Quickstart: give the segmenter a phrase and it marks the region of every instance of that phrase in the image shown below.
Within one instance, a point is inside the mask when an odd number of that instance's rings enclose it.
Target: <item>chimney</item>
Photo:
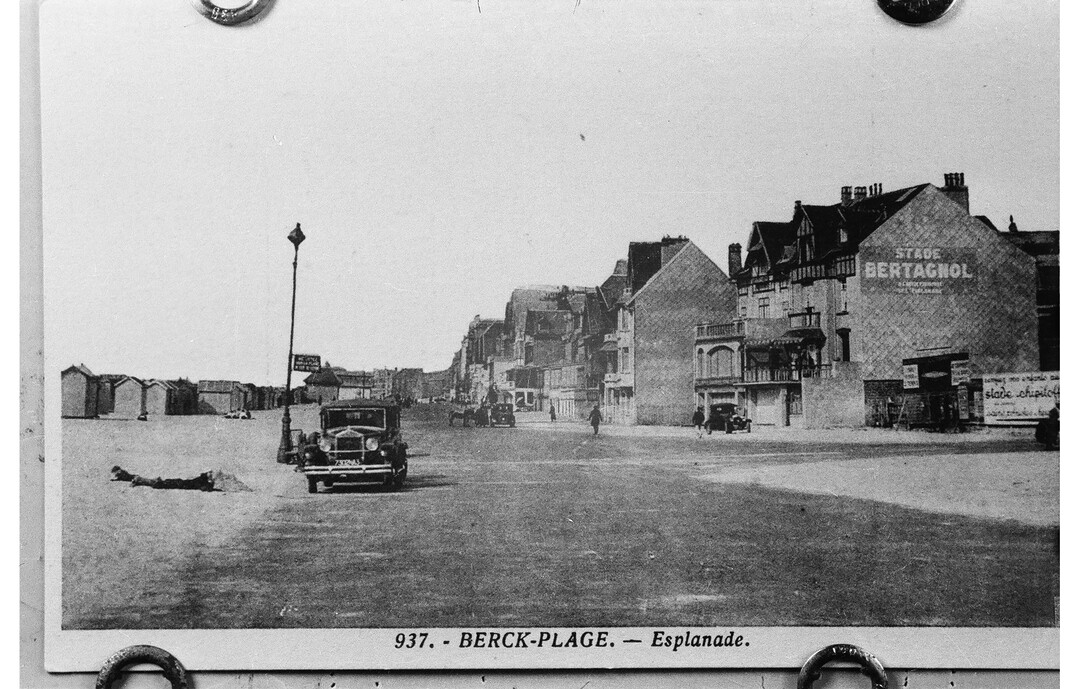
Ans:
[[[1015,233],[1019,232],[1018,227],[1016,224],[1012,215],[1010,215],[1010,222],[1007,230],[1011,233]]]
[[[669,261],[689,241],[687,237],[680,235],[673,237],[669,235],[665,235],[660,242],[661,246],[661,266],[666,265]]]
[[[852,186],[842,186],[841,191],[841,205],[849,205],[852,200]]]
[[[970,213],[968,190],[964,182],[964,173],[944,173],[945,186],[941,189],[946,195],[963,208],[966,213]]]
[[[856,186],[854,189],[854,201],[857,202],[863,200],[867,197],[867,186]]]
[[[733,276],[741,270],[742,266],[742,257],[741,252],[742,248],[739,243],[729,244],[728,255],[728,275],[729,277]]]

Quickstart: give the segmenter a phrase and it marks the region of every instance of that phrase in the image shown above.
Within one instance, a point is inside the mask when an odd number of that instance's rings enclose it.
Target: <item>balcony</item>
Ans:
[[[630,374],[626,373],[608,373],[604,375],[603,379],[605,386],[614,387],[623,387],[630,386]]]
[[[809,311],[789,313],[789,329],[806,328],[820,328],[821,312]]]
[[[829,271],[828,266],[822,264],[801,265],[793,269],[791,275],[792,282],[801,283],[808,282],[829,277]]]
[[[741,377],[736,376],[723,376],[701,377],[695,377],[695,386],[699,387],[716,386],[724,386],[737,384],[743,382]]]
[[[856,268],[855,257],[851,255],[843,255],[833,259],[829,266],[829,277],[850,277],[855,275],[857,271]]]
[[[743,383],[799,382],[804,379],[825,378],[831,377],[831,365],[822,365],[816,367],[800,369],[784,368],[748,368],[743,371]]]
[[[745,324],[742,320],[738,321],[722,323],[700,324],[696,326],[696,339],[711,338],[731,338],[745,336]]]

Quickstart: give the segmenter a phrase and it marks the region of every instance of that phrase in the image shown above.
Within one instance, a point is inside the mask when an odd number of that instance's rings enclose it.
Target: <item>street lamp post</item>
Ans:
[[[305,238],[299,222],[287,237],[294,246],[294,256],[292,276],[292,295],[290,319],[290,329],[287,373],[284,406],[284,411],[282,419],[282,432],[277,457],[278,463],[287,463],[292,449],[291,432],[291,420],[289,407],[291,394],[291,375],[293,367],[293,343],[295,323],[296,283],[298,256],[298,248]]]

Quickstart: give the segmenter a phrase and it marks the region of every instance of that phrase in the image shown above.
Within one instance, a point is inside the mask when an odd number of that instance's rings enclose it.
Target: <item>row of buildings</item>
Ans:
[[[562,417],[584,417],[598,403],[607,421],[626,424],[687,424],[693,408],[733,403],[757,423],[811,427],[935,423],[980,420],[983,375],[1058,370],[1060,315],[1058,231],[1021,232],[1011,218],[1008,229],[1000,232],[988,218],[971,214],[964,173],[947,173],[941,187],[928,183],[885,192],[880,184],[842,188],[838,203],[816,206],[796,201],[790,220],[753,222],[747,243],[730,245],[725,271],[684,236],[631,244],[610,275],[597,287],[535,286],[513,289],[502,318],[473,318],[454,357],[450,381],[458,401],[508,401],[523,409],[554,410]]]
[[[368,371],[353,371],[327,364],[318,371],[312,373],[305,378],[302,393],[305,400],[320,403],[351,399],[394,399],[411,401],[446,397],[450,394],[447,371],[426,372],[421,368],[385,368]]]
[[[276,408],[284,404],[284,387],[257,386],[253,384],[221,380],[201,380],[196,383],[184,378],[172,380],[160,379],[144,379],[129,375],[113,374],[96,375],[83,364],[69,366],[61,374],[61,402],[62,416],[66,418],[91,418],[108,415],[118,418],[135,418],[143,414],[159,415],[218,414],[241,409],[255,410]]]
[[[154,415],[219,414],[241,409],[254,410],[274,409],[284,405],[285,387],[261,386],[229,380],[200,380],[196,383],[183,378],[174,380],[138,378],[134,376],[110,374],[95,375],[83,364],[70,366],[61,373],[62,401],[62,416],[68,418],[91,418],[109,414],[116,418],[135,418],[143,414]],[[322,403],[344,399],[393,398],[404,400],[447,398],[450,394],[448,371],[426,372],[419,368],[379,369],[372,371],[352,371],[328,365],[307,376],[303,386],[292,391],[293,403]]]

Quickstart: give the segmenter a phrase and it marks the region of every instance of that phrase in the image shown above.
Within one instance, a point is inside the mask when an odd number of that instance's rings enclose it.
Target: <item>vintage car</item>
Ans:
[[[246,409],[237,409],[224,414],[224,418],[229,419],[240,419],[249,420],[253,418],[250,412]]]
[[[708,432],[721,431],[728,433],[735,431],[744,431],[750,433],[752,420],[741,415],[735,404],[731,403],[719,403],[711,406],[707,426]]]
[[[489,421],[490,426],[504,425],[511,427],[515,427],[516,423],[514,409],[514,405],[507,403],[496,403],[490,408]]]
[[[320,410],[321,433],[312,433],[299,451],[297,470],[305,474],[308,482],[308,492],[316,493],[320,482],[328,488],[339,482],[379,484],[389,488],[400,488],[404,483],[408,471],[407,444],[401,439],[400,424],[400,406],[393,400],[359,399],[333,402],[322,406]]]

